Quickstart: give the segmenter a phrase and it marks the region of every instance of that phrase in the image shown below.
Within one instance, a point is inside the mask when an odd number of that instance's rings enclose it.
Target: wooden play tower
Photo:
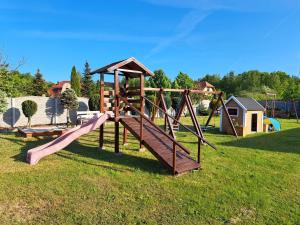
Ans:
[[[175,118],[169,115],[166,110],[153,103],[145,97],[145,89],[144,85],[145,77],[155,75],[135,58],[130,58],[122,61],[115,62],[91,72],[91,75],[96,74],[100,74],[100,110],[102,113],[110,111],[113,116],[110,120],[113,120],[115,125],[115,153],[119,154],[119,129],[120,123],[124,126],[123,139],[123,143],[127,143],[127,135],[128,131],[140,141],[140,148],[145,147],[175,175],[200,168],[200,152],[201,144],[206,144],[214,148],[204,137],[199,124],[197,124],[196,132],[185,126],[179,122],[179,118]],[[174,123],[178,123],[192,134],[196,136],[198,141],[197,160],[194,160],[190,155],[190,150],[177,141],[174,135],[172,135],[172,126],[170,117]],[[154,124],[152,120],[145,115],[145,101],[157,108],[164,114],[169,127],[169,132]],[[114,75],[114,82],[111,86],[111,90],[106,90],[106,82],[104,81],[105,75]],[[99,148],[103,149],[104,125],[101,125],[99,133]],[[139,79],[139,85],[135,87],[129,87],[129,79]],[[120,76],[124,77],[125,82],[124,85],[120,85]],[[188,106],[190,106],[189,100],[187,99]]]

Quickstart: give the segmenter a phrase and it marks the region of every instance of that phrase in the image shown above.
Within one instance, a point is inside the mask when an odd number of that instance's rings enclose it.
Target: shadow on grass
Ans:
[[[120,155],[116,155],[113,151],[105,150],[99,150],[98,146],[90,146],[83,144],[76,140],[69,145],[64,150],[73,154],[67,154],[64,152],[60,152],[54,153],[57,155],[66,159],[71,160],[89,165],[100,167],[105,169],[109,169],[117,171],[126,171],[141,170],[146,172],[162,174],[169,174],[168,172],[161,164],[158,160],[145,158],[141,154],[141,157],[123,153]],[[38,140],[35,139],[31,140],[22,140],[17,134],[13,138],[11,134],[6,137],[1,137],[5,139],[12,142],[12,143],[20,145],[20,153],[12,157],[14,160],[19,161],[26,163],[26,159],[27,151],[40,145],[42,145],[54,139],[52,138],[45,138]],[[118,168],[102,164],[103,162],[107,162],[132,168],[132,170],[127,168],[123,169]],[[111,140],[105,140],[104,146],[111,144]],[[87,158],[87,160],[76,157],[76,154]],[[94,161],[88,160],[88,158],[92,159],[99,160],[99,163],[95,163]],[[38,163],[42,163],[42,161]]]
[[[244,138],[239,139],[234,141],[226,142],[221,143],[222,145],[256,150],[263,150],[276,152],[280,152],[295,153],[300,154],[300,128],[296,128],[273,133],[264,134],[256,135]]]

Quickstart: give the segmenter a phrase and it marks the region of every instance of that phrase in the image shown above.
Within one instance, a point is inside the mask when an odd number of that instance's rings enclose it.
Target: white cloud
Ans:
[[[174,34],[158,42],[152,49],[146,57],[147,58],[148,58],[158,53],[179,41],[180,41],[188,37],[196,28],[208,15],[208,14],[209,13],[198,10],[192,10],[184,16],[180,22],[174,30],[175,30]]]

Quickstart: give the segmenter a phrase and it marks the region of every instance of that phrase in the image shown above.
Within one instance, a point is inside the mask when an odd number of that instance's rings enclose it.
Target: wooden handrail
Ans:
[[[148,122],[152,125],[156,126],[158,130],[174,143],[183,149],[186,153],[190,154],[190,151],[185,148],[182,144],[178,142],[173,138],[169,135],[165,133],[162,129],[154,124],[149,118],[144,115],[136,108],[124,98],[120,96],[119,98],[123,100],[122,101],[136,112]]]
[[[184,125],[179,121],[169,114],[163,110],[158,106],[149,100],[148,98],[144,97],[143,98],[158,109],[166,115],[171,118],[187,130],[193,134],[198,138],[199,138],[205,143],[211,147],[216,150],[217,148],[215,146],[208,142],[203,138],[196,133],[192,130],[186,126]]]

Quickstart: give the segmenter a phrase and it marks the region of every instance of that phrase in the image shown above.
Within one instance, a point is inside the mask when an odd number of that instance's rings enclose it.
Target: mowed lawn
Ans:
[[[283,131],[275,133],[250,135],[246,138],[237,138],[212,130],[205,133],[207,140],[216,145],[219,150],[215,151],[206,146],[202,146],[202,170],[197,171],[174,177],[148,152],[138,152],[138,143],[130,134],[128,146],[121,145],[122,156],[116,156],[113,152],[114,133],[111,124],[105,127],[105,150],[98,151],[98,132],[93,132],[74,142],[64,150],[43,159],[35,166],[30,166],[24,162],[27,150],[51,140],[51,138],[26,140],[14,133],[0,134],[0,224],[190,224],[300,224],[300,125],[294,120],[281,120]],[[195,137],[186,132],[179,132],[178,139],[192,151],[192,155],[196,159],[197,146]],[[189,118],[182,118],[185,124],[191,125]],[[204,118],[198,119],[203,124]]]

